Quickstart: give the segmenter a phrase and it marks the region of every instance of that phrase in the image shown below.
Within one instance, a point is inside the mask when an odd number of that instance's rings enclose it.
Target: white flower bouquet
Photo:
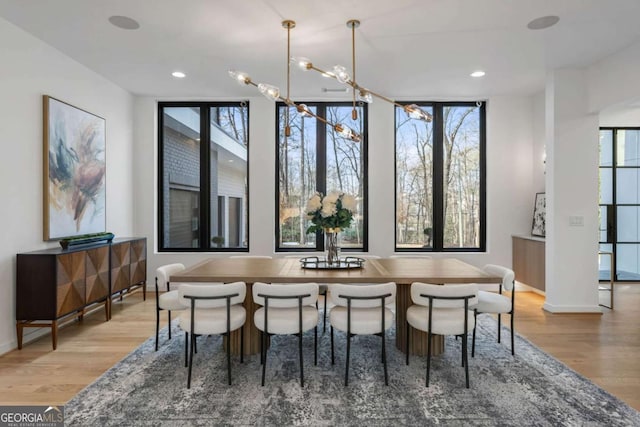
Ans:
[[[353,219],[353,215],[357,209],[357,202],[355,197],[344,193],[332,192],[323,197],[321,193],[316,193],[308,200],[306,208],[308,218],[314,224],[307,229],[307,233],[322,231],[326,229],[331,229],[339,231],[350,226]]]

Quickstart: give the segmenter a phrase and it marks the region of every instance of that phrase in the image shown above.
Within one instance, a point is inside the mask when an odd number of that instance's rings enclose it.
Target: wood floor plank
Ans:
[[[62,405],[151,336],[155,330],[155,295],[150,293],[146,301],[142,301],[142,294],[139,290],[123,300],[114,302],[112,319],[105,323],[103,311],[98,310],[85,316],[83,322],[74,322],[62,328],[59,333],[57,350],[52,352],[50,335],[46,335],[24,346],[23,350],[15,350],[0,356],[0,405],[33,404]],[[545,297],[529,292],[519,292],[516,296],[516,331],[536,345],[640,411],[640,335],[638,331],[640,323],[640,285],[616,285],[616,311],[604,310],[604,314],[554,314],[541,310]],[[161,319],[161,327],[166,326],[166,314]],[[504,315],[504,324],[508,325],[509,317]],[[502,338],[508,342],[508,334]]]

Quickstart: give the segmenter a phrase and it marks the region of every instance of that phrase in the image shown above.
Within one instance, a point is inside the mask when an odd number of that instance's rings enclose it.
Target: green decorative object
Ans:
[[[114,239],[115,235],[109,232],[105,232],[103,233],[98,233],[88,234],[62,239],[59,242],[63,249],[67,249],[72,246],[82,245],[92,243],[104,241],[111,243],[110,242]]]

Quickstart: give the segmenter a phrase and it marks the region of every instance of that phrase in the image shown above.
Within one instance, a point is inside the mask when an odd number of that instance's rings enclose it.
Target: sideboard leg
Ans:
[[[24,325],[23,322],[19,321],[16,323],[17,335],[18,349],[22,349],[23,341],[23,329]]]
[[[58,325],[57,320],[53,320],[51,325],[52,331],[52,340],[53,350],[56,350],[57,346],[57,339]]]

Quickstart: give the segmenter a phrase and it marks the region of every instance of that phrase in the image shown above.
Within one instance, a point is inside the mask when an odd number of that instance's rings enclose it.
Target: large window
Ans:
[[[312,117],[305,117],[297,113],[293,107],[289,109],[290,136],[286,137],[284,133],[286,106],[280,102],[277,108],[278,129],[277,134],[278,144],[277,148],[276,251],[315,251],[324,249],[324,243],[320,233],[307,234],[306,230],[311,224],[307,217],[305,210],[307,201],[316,191],[325,194],[336,191],[354,195],[358,201],[358,209],[351,227],[341,232],[341,249],[367,250],[366,152],[367,142],[366,134],[367,112],[366,106],[357,106],[358,118],[352,120],[352,105],[347,103],[305,103],[311,111],[332,123],[345,125],[359,133],[362,137],[360,143],[355,143],[339,135],[330,127]]]
[[[248,105],[244,103],[181,103],[159,103],[158,109],[159,127],[159,172],[158,177],[159,251],[248,251]]]
[[[410,119],[400,107],[395,109],[396,143],[396,251],[485,251],[485,104],[475,103],[417,103],[425,111],[433,116],[433,122],[427,122]]]

